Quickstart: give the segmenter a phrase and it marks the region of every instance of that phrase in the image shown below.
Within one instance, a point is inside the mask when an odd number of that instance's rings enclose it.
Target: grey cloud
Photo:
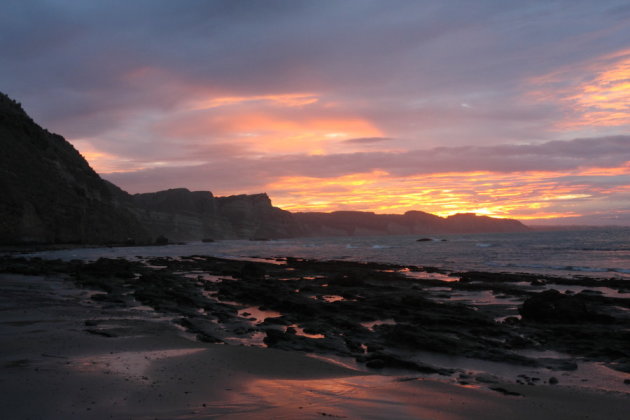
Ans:
[[[611,0],[595,4],[564,1],[540,4],[496,1],[449,1],[418,2],[400,1],[246,1],[242,0],[174,2],[170,1],[132,1],[85,2],[83,1],[9,1],[3,4],[0,29],[0,87],[27,105],[37,120],[59,132],[95,135],[112,125],[124,122],[135,109],[169,108],[185,95],[167,87],[180,80],[213,87],[234,94],[260,94],[310,90],[335,95],[349,102],[366,97],[391,99],[393,103],[403,104],[418,98],[435,98],[441,96],[484,96],[490,92],[503,104],[513,103],[523,77],[544,73],[562,65],[626,47],[627,38],[609,10],[625,5],[623,1]],[[147,85],[125,80],[126,73],[145,66],[163,69],[167,77]]]
[[[604,176],[588,175],[586,176],[570,176],[551,178],[552,181],[565,185],[578,185],[576,186],[585,185],[591,187],[602,188],[621,187],[630,185],[630,175],[606,175]],[[628,202],[628,206],[630,206],[630,199]]]
[[[589,167],[617,167],[630,160],[630,135],[598,138],[578,139],[570,141],[555,141],[534,145],[509,145],[478,147],[444,147],[400,153],[371,152],[315,156],[291,155],[277,157],[217,159],[203,165],[152,169],[133,173],[106,174],[108,179],[133,192],[147,191],[182,186],[197,189],[259,191],[264,185],[281,177],[292,176],[301,176],[321,178],[331,178],[358,173],[364,173],[380,170],[386,171],[394,176],[409,176],[435,173],[485,171],[508,173],[524,171],[563,171]],[[625,175],[626,182],[630,183],[630,179]],[[576,181],[567,178],[567,183]],[[621,182],[616,178],[614,182]]]
[[[630,136],[616,136],[593,139],[578,139],[571,141],[554,141],[536,145],[517,145],[442,147],[426,150],[418,150],[401,153],[361,153],[320,156],[286,156],[274,160],[282,167],[281,171],[310,176],[322,177],[335,176],[378,169],[384,170],[400,176],[440,172],[465,172],[482,170],[500,172],[508,172],[542,170],[554,171],[576,169],[582,167],[599,166],[606,167],[617,166],[630,159]]]

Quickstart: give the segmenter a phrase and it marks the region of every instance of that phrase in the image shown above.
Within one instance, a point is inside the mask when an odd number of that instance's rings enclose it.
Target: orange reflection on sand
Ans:
[[[503,174],[483,172],[416,175],[407,177],[395,177],[381,170],[368,173],[354,174],[334,178],[286,177],[266,186],[266,190],[274,197],[274,202],[280,207],[294,212],[311,211],[355,210],[397,214],[412,210],[421,210],[445,217],[457,213],[468,212],[497,217],[506,217],[526,220],[581,216],[576,205],[586,200],[595,199],[604,195],[628,190],[628,186],[609,187],[574,183],[563,184],[555,179],[565,175],[576,175],[580,173],[530,172]],[[617,173],[623,169],[617,168],[612,173]]]
[[[315,418],[324,417],[360,419],[365,418],[383,418],[407,420],[412,419],[462,420],[472,413],[478,415],[487,412],[499,413],[506,410],[495,396],[477,389],[460,387],[444,383],[420,380],[397,381],[396,378],[381,376],[357,376],[353,377],[307,380],[276,380],[262,379],[254,381],[247,386],[247,393],[263,401],[260,405],[267,409],[258,413],[265,418]]]

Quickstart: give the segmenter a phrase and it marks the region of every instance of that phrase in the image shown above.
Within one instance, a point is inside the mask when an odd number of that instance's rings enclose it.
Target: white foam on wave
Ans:
[[[475,245],[478,247],[486,248],[489,247],[493,246],[492,244],[488,243],[476,243]]]

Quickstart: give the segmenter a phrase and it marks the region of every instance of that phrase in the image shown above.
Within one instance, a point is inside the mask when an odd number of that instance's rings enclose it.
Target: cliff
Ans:
[[[294,213],[294,218],[299,223],[304,234],[308,236],[349,236],[372,235],[417,234],[472,233],[524,232],[530,229],[520,222],[512,219],[500,219],[470,214],[458,214],[445,218],[419,211],[409,211],[402,215],[390,214],[377,214],[369,212],[341,211],[329,213]]]
[[[0,92],[0,212],[0,243],[97,243],[122,242],[131,237],[143,240],[148,239],[148,232],[124,206],[116,200],[106,182],[96,174],[77,150],[62,137],[51,133],[37,125],[24,111],[19,104]]]
[[[266,194],[240,195],[225,197],[214,197],[211,192],[203,191],[192,192],[184,188],[180,188],[153,193],[135,194],[133,198],[138,219],[152,231],[163,235],[172,240],[210,239],[273,239],[300,236],[301,231],[290,213],[272,206],[271,201]]]
[[[518,232],[529,231],[530,229],[517,220],[511,219],[503,219],[493,218],[486,216],[478,216],[472,213],[461,213],[447,217],[445,221],[450,232],[457,233],[487,233]]]
[[[407,234],[481,233],[502,232],[520,232],[530,230],[517,220],[493,218],[471,214],[458,214],[445,218],[419,211],[410,211],[402,215],[352,211],[340,211],[328,213],[292,213],[273,207],[267,194],[239,195],[224,197],[215,197],[208,191],[192,191],[182,188],[153,193],[137,194],[133,196],[136,216],[150,231],[177,241],[211,239],[272,239],[298,237],[386,235]]]

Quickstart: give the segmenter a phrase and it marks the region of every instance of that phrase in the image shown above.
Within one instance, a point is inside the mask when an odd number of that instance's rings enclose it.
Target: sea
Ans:
[[[406,266],[429,266],[451,271],[480,271],[526,273],[572,277],[618,278],[630,280],[630,227],[612,227],[554,231],[533,231],[521,233],[416,235],[302,238],[261,241],[239,240],[223,240],[209,243],[199,242],[161,246],[86,248],[38,252],[30,255],[48,258],[94,260],[102,257],[115,258],[119,257],[128,258],[156,256],[177,256],[203,255],[227,258],[262,258],[293,257],[324,260],[343,260],[388,263]]]

